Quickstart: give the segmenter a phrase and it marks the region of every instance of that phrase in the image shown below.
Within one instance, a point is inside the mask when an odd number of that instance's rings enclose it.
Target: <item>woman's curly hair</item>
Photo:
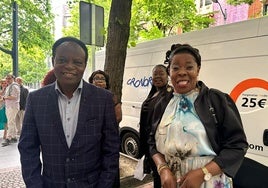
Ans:
[[[42,87],[43,87],[52,83],[56,81],[56,77],[54,73],[54,69],[51,69],[53,70],[48,71],[43,80],[41,83]]]
[[[194,56],[195,59],[198,66],[200,67],[201,65],[201,57],[198,49],[191,46],[192,45],[187,44],[183,44],[177,43],[179,44],[172,44],[171,49],[166,52],[166,56],[165,59],[164,64],[168,64],[168,69],[170,65],[170,63],[172,59],[175,54],[184,53],[189,53]]]

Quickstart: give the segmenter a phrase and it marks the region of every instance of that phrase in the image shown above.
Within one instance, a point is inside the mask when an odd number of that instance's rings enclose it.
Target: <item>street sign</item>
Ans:
[[[85,44],[97,46],[101,47],[104,46],[104,11],[103,7],[93,4],[80,1],[80,40],[84,42]]]

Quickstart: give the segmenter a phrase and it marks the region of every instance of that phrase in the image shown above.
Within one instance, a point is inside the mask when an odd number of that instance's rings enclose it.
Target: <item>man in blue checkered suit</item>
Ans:
[[[52,61],[54,68],[55,75],[57,79],[54,83],[30,93],[27,100],[25,115],[20,140],[18,147],[21,157],[22,175],[27,188],[111,188],[119,167],[119,146],[120,140],[115,115],[112,94],[108,91],[94,86],[85,82],[82,78],[88,57],[88,52],[86,46],[78,39],[71,37],[64,37],[55,42],[52,49]]]

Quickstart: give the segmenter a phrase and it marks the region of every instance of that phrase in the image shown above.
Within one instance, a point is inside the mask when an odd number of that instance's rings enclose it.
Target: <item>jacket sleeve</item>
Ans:
[[[112,187],[114,181],[117,173],[119,170],[119,153],[120,145],[119,128],[117,123],[116,120],[114,108],[114,104],[112,99],[112,95],[108,94],[106,100],[105,111],[103,123],[103,131],[102,148],[101,154],[102,156],[101,161],[102,159],[102,164],[100,176],[99,178],[97,187],[99,188],[108,187],[106,188]]]
[[[41,188],[43,187],[43,183],[41,173],[40,149],[40,143],[34,117],[34,114],[31,103],[31,95],[30,93],[26,104],[26,109],[23,123],[22,130],[18,147],[20,154],[21,165],[22,173],[23,178],[27,188]]]
[[[158,125],[160,122],[166,108],[170,100],[173,96],[173,91],[174,90],[170,89],[159,98],[155,104],[154,108],[152,110],[152,118],[150,122],[151,131],[150,132],[148,140],[149,148],[150,155],[152,156],[157,153],[159,153],[156,147],[155,135]]]
[[[149,134],[148,139],[147,141],[149,146],[149,150],[150,156],[152,156],[157,153],[160,153],[157,150],[156,146],[155,135],[156,130],[158,125],[158,121],[154,119],[158,119],[156,114],[154,110],[153,112],[152,119],[151,130]]]
[[[212,100],[213,105],[215,108],[217,119],[218,117],[219,124],[214,126],[218,127],[217,128],[217,132],[219,149],[217,152],[217,156],[213,159],[229,177],[234,177],[239,168],[242,163],[248,147],[248,145],[245,133],[243,129],[242,121],[238,110],[234,102],[228,94],[222,93],[219,91],[215,92],[211,92],[210,96]]]

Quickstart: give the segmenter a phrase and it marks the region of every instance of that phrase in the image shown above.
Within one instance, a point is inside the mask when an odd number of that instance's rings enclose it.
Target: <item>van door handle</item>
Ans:
[[[263,135],[263,142],[265,146],[268,146],[268,129],[265,129]]]

